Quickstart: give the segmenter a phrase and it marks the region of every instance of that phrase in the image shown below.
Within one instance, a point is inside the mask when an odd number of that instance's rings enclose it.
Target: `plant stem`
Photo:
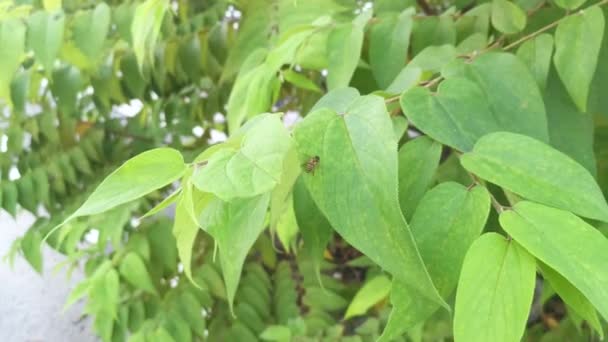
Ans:
[[[585,10],[591,7],[596,6],[602,6],[608,3],[608,0],[603,0],[586,8],[567,15],[551,23],[532,33],[527,35],[504,47],[503,50],[508,50],[519,45],[520,44],[537,36],[544,32],[553,28],[566,19],[570,17],[575,15],[579,15],[583,14]]]

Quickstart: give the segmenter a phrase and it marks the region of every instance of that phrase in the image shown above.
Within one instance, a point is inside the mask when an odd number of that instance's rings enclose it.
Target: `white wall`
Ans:
[[[89,320],[80,320],[82,309],[82,302],[75,305],[66,311],[62,312],[65,301],[72,288],[82,279],[82,274],[77,271],[73,272],[72,279],[67,279],[64,270],[57,272],[53,271],[54,266],[66,258],[45,246],[43,253],[43,272],[42,276],[35,272],[22,257],[17,257],[13,269],[1,259],[8,251],[15,238],[22,236],[34,220],[32,216],[27,213],[23,213],[18,216],[16,221],[5,212],[0,209],[0,341],[13,342],[79,342],[98,341],[91,331]]]

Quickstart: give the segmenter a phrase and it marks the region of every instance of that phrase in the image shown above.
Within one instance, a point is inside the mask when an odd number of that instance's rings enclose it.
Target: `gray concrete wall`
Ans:
[[[54,272],[53,267],[66,258],[46,246],[43,251],[44,267],[42,276],[35,272],[23,258],[17,257],[13,269],[5,262],[0,261],[0,342],[79,342],[98,341],[91,331],[90,320],[80,320],[82,309],[82,302],[63,312],[64,303],[71,290],[82,278],[82,274],[77,271],[73,272],[71,279],[67,279],[64,271]],[[0,257],[6,255],[12,243],[17,237],[22,236],[33,221],[33,217],[27,213],[23,213],[18,216],[16,221],[5,212],[0,209]]]

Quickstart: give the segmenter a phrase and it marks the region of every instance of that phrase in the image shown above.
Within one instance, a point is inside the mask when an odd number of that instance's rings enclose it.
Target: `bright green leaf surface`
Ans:
[[[450,78],[440,83],[437,93],[432,93],[427,87],[416,87],[404,93],[400,100],[403,112],[416,127],[438,141],[461,151],[468,151],[472,149],[475,142],[483,135],[500,130],[499,118],[495,118],[486,99],[482,90],[474,83],[464,78]]]
[[[503,132],[498,132],[485,136],[477,142],[473,151],[462,156],[461,163],[469,171],[484,179],[503,187],[526,198],[559,208],[569,210],[582,216],[607,221],[608,217],[608,206],[596,182],[586,169],[566,155],[537,140],[522,135]]]
[[[454,337],[455,341],[480,342],[516,342],[521,340],[525,327],[532,301],[535,283],[535,259],[515,242],[510,241],[495,233],[487,233],[478,238],[470,248],[466,255],[459,280],[456,298],[454,322]]]
[[[383,275],[381,275],[373,278],[365,283],[355,295],[348,307],[345,314],[344,319],[348,319],[352,317],[364,314],[374,305],[389,295],[391,287],[391,282],[389,278]]]
[[[489,104],[494,118],[498,121],[500,130],[524,134],[542,141],[548,142],[547,121],[543,102],[537,84],[525,65],[516,56],[505,53],[484,53],[478,57],[471,63],[465,63],[460,60],[445,67],[442,72],[443,76],[447,78],[458,76],[463,76],[476,83],[483,92]]]
[[[207,164],[197,169],[192,179],[197,188],[203,191],[213,193],[221,199],[228,200],[239,197],[252,197],[269,191],[279,183],[283,170],[283,163],[291,144],[291,139],[284,127],[279,116],[275,114],[269,114],[258,118],[254,125],[246,132],[238,148],[226,147],[213,154],[209,159]]]
[[[599,7],[595,6],[568,17],[559,24],[555,33],[555,49],[554,62],[558,73],[575,104],[582,112],[586,112],[589,89],[597,65],[605,24],[604,15]]]
[[[502,33],[511,34],[519,32],[526,26],[526,13],[516,4],[507,0],[492,0],[492,10],[491,21],[493,26]]]
[[[26,29],[24,24],[19,19],[4,19],[0,24],[0,98],[7,100],[10,100],[9,96],[10,88],[10,83],[15,72],[21,63],[25,47]]]
[[[111,8],[105,3],[101,1],[94,9],[81,14],[75,18],[73,32],[76,45],[90,60],[95,61],[102,57],[99,55],[106,40],[106,37],[110,28],[111,18]]]
[[[157,41],[160,31],[163,18],[169,6],[169,0],[148,0],[138,5],[135,11],[131,26],[132,44],[140,70],[143,66],[145,60],[151,56]]]
[[[423,259],[431,277],[439,292],[444,298],[448,298],[455,289],[465,255],[469,247],[482,231],[488,217],[490,206],[490,199],[488,191],[482,186],[467,188],[457,183],[451,182],[446,182],[435,187],[425,195],[417,208],[411,221],[411,229]],[[391,301],[394,306],[382,336],[387,341],[402,334],[416,324],[425,320],[440,306],[416,297],[405,284],[395,280],[392,290]]]
[[[608,283],[608,256],[605,252],[608,247],[608,239],[597,230],[575,215],[566,211],[552,208],[536,203],[523,201],[516,204],[513,209],[503,212],[500,216],[500,224],[513,238],[537,258],[557,272],[575,286],[598,310],[604,318],[608,318],[608,288],[604,285]]]
[[[142,153],[130,159],[108,176],[95,190],[78,210],[68,219],[100,213],[124,203],[137,199],[152,191],[163,187],[173,182],[181,177],[186,169],[182,155],[176,150],[168,148],[156,148]]]
[[[52,70],[55,59],[59,52],[63,39],[65,17],[62,11],[51,12],[39,11],[28,18],[27,46],[34,52],[36,58],[49,73]]]
[[[269,203],[269,193],[245,199],[237,199],[227,202],[216,199],[212,201],[202,214],[201,223],[214,238],[218,246],[220,259],[230,307],[232,308],[244,261],[249,251],[264,228],[264,221]]]
[[[397,191],[398,170],[397,147],[392,131],[392,125],[382,98],[375,96],[365,96],[357,99],[341,114],[328,109],[321,109],[309,114],[296,127],[294,132],[297,148],[303,162],[314,156],[319,156],[320,160],[314,174],[310,173],[303,174],[306,185],[316,203],[332,225],[344,239],[392,274],[405,280],[425,298],[443,304],[428,275],[400,209]]]

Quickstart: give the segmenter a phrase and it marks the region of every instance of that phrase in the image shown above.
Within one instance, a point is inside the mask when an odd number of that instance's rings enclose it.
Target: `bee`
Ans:
[[[307,162],[302,165],[305,171],[305,172],[314,174],[314,172],[320,161],[320,157],[318,156],[312,156]]]

